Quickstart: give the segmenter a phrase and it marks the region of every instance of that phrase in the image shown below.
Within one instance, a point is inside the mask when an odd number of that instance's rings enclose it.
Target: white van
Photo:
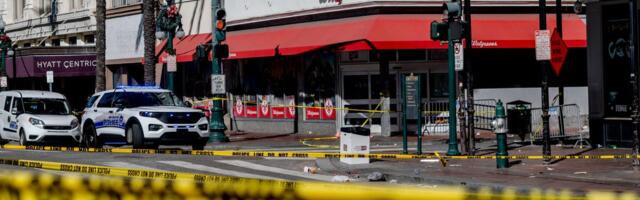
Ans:
[[[22,145],[27,145],[36,142],[40,143],[47,142],[53,142],[69,145],[67,146],[76,145],[80,140],[80,132],[78,120],[71,112],[70,107],[65,96],[58,93],[45,91],[14,90],[10,91],[0,92],[0,137],[0,143],[6,144],[9,141],[18,141]]]

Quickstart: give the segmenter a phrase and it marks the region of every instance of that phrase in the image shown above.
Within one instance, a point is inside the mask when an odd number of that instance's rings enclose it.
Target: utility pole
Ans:
[[[559,114],[558,118],[559,122],[559,129],[560,135],[561,137],[565,135],[564,120],[563,110],[564,100],[564,88],[563,77],[559,75],[562,73],[558,73],[558,83],[559,84],[558,88]],[[556,7],[555,11],[556,17],[556,30],[561,38],[563,38],[562,11],[562,7],[561,0],[556,0]]]
[[[549,100],[548,95],[549,91],[548,84],[548,69],[549,67],[548,60],[539,61],[542,72],[542,85],[541,89],[542,97],[542,109],[543,133],[543,156],[551,156],[550,141],[549,118],[549,112],[548,114],[549,106]],[[546,0],[539,0],[539,30],[547,30],[546,15]],[[545,164],[548,164],[550,160],[545,158]]]
[[[629,11],[630,35],[629,42],[630,64],[630,81],[632,86],[633,94],[633,104],[632,102],[633,109],[632,113],[633,135],[633,144],[632,153],[634,158],[632,165],[636,167],[640,166],[640,162],[638,159],[638,153],[640,148],[639,137],[638,135],[640,131],[640,93],[638,83],[638,79],[637,75],[638,71],[638,56],[636,48],[638,44],[638,24],[637,0],[629,0]]]
[[[446,14],[448,26],[448,85],[449,93],[448,97],[449,101],[449,117],[448,121],[449,127],[449,142],[447,155],[459,155],[457,139],[457,124],[456,126],[457,118],[455,117],[456,111],[456,92],[457,88],[456,83],[455,58],[455,48],[454,39],[459,40],[461,36],[460,12],[461,10],[459,2],[448,2],[443,5]]]
[[[211,4],[213,24],[212,51],[212,77],[222,74],[222,58],[228,57],[228,46],[221,44],[226,38],[226,11],[222,6],[220,0],[212,0]],[[223,119],[223,113],[222,102],[219,100],[213,100],[213,107],[210,124],[209,123],[210,137],[209,141],[214,142],[229,142],[229,138],[223,133],[226,129]],[[212,92],[215,98],[224,97],[224,90],[218,93]]]
[[[468,155],[475,155],[475,122],[474,124],[475,116],[475,112],[473,88],[473,74],[471,60],[472,43],[471,24],[472,23],[471,16],[471,0],[465,0],[463,9],[464,13],[464,19],[466,23],[465,34],[465,43],[466,47],[464,55],[464,67],[466,74],[466,101],[465,101],[467,109],[467,132],[468,136],[467,138],[469,144]]]

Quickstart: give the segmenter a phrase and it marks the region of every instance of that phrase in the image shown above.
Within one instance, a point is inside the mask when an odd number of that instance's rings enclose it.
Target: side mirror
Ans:
[[[115,105],[117,108],[116,112],[120,112],[120,111],[124,110],[125,106],[124,104],[120,103],[116,103]]]
[[[193,107],[193,104],[192,103],[188,101],[185,101],[183,102],[186,107]]]

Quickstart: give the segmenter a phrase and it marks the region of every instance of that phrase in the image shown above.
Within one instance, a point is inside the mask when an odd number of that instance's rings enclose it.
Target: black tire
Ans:
[[[204,150],[204,148],[206,145],[208,141],[206,140],[199,140],[201,141],[196,141],[192,146],[192,150]]]
[[[132,138],[132,144],[134,149],[141,149],[145,148],[144,141],[144,137],[143,132],[141,126],[137,123],[135,123],[131,125],[127,131],[127,134],[131,134]]]
[[[102,148],[103,146],[102,142],[101,142],[97,136],[97,134],[94,125],[91,123],[89,123],[84,126],[82,133],[81,144],[81,146],[85,147]]]
[[[19,132],[19,144],[22,146],[27,146],[31,144],[26,140],[26,135],[22,129]]]

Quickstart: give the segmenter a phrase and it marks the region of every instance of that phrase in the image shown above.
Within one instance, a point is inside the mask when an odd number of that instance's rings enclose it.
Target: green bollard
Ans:
[[[505,122],[505,111],[502,103],[499,99],[496,104],[495,119],[492,123],[493,128],[497,138],[497,146],[498,148],[496,154],[497,158],[496,160],[497,168],[508,168],[508,158],[499,158],[501,157],[508,156],[507,147],[507,140],[506,135],[508,131]]]

